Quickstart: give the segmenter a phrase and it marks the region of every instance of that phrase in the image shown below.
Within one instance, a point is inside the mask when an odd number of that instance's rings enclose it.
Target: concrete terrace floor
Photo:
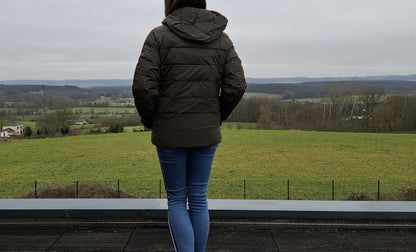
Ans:
[[[373,222],[332,221],[259,220],[237,219],[212,219],[207,251],[330,251],[416,251],[416,222],[389,222],[385,221]],[[73,219],[69,221],[65,219],[0,219],[0,251],[161,251],[174,251],[170,238],[169,230],[165,219],[129,219],[117,218],[115,219]]]

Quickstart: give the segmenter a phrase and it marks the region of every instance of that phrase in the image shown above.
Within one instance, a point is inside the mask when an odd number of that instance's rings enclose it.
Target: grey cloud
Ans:
[[[393,74],[412,74],[416,66],[416,20],[414,16],[416,9],[416,0],[263,0],[259,1],[245,0],[208,0],[208,8],[216,10],[229,18],[229,25],[226,31],[232,38],[244,64],[247,76],[258,77],[318,76]],[[41,78],[54,79],[77,78],[131,78],[143,41],[150,30],[159,25],[163,17],[163,1],[141,0],[15,0],[0,0],[0,80],[8,79]]]

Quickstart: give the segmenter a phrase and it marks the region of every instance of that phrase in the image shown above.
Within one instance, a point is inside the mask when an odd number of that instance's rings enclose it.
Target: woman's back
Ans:
[[[246,86],[242,66],[231,41],[224,32],[228,20],[219,13],[196,8],[186,7],[177,10],[170,15],[163,21],[163,25],[154,29],[147,38],[136,70],[133,88],[138,108],[144,122],[149,124],[152,129],[152,142],[159,147],[174,148],[182,147],[186,148],[215,145],[221,142],[220,123],[226,119],[243,95]],[[153,99],[154,105],[148,103],[149,99]],[[147,101],[142,105],[140,101]]]

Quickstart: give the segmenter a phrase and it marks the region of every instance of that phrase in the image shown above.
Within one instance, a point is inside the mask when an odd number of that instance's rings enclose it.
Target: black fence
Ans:
[[[327,180],[323,181],[311,180],[289,180],[267,179],[251,179],[231,180],[211,179],[208,191],[208,198],[215,199],[248,199],[271,200],[369,200],[373,201],[400,200],[416,200],[416,181],[356,180]],[[0,183],[0,198],[162,198],[166,197],[163,180],[135,180],[93,181],[38,181],[15,183]]]

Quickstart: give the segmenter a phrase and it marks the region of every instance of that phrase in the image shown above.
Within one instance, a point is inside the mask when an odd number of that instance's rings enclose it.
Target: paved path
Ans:
[[[212,221],[207,251],[326,251],[416,251],[416,224],[408,224],[392,225],[388,223],[368,224],[323,223],[315,222],[311,223],[267,222],[252,222]],[[129,222],[93,222],[63,223],[55,222],[41,223],[24,221],[20,222],[0,223],[0,251],[155,251],[174,251],[170,239],[170,235],[167,225],[164,221],[135,223]]]

